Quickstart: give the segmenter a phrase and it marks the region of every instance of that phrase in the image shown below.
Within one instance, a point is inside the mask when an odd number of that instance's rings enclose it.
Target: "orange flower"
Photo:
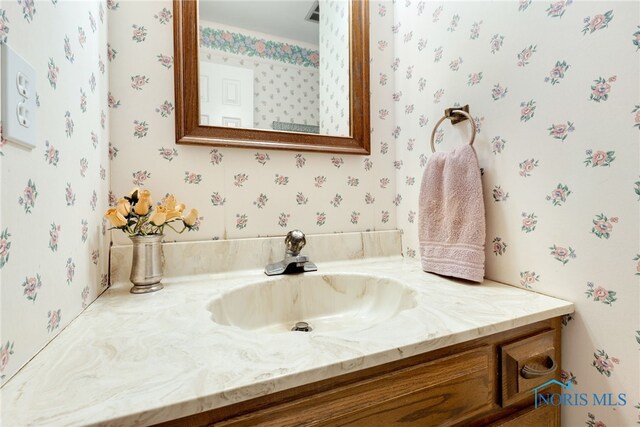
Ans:
[[[166,210],[171,210],[175,209],[176,204],[176,200],[174,196],[170,194],[164,199],[163,206],[164,206],[168,209]]]
[[[165,199],[162,206],[165,210],[166,216],[166,220],[167,222],[181,217],[182,213],[184,209],[184,204],[176,204],[176,198],[172,195],[168,195]]]
[[[197,209],[193,208],[195,209],[191,209],[191,210],[187,216],[183,218],[183,221],[186,227],[192,227],[196,222],[198,218],[199,213]]]
[[[139,215],[144,216],[149,212],[151,206],[151,202],[150,193],[147,189],[142,191],[138,193],[139,200],[138,201],[134,208],[134,212]]]
[[[159,210],[157,210],[151,215],[150,219],[151,223],[157,226],[161,226],[162,225],[166,222],[167,218],[167,214],[166,213]]]
[[[129,214],[131,210],[131,204],[125,199],[121,199],[117,202],[116,209],[123,217],[127,217]]]
[[[119,212],[118,212],[116,208],[111,208],[107,210],[104,216],[106,218],[110,221],[113,227],[119,228],[123,227],[127,225],[127,221],[123,215]]]

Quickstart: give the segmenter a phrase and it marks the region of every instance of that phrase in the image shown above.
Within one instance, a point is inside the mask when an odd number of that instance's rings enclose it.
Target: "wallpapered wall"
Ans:
[[[349,108],[349,29],[350,15],[347,1],[340,0],[320,0],[319,5],[321,11],[319,26],[320,58],[320,85],[321,89],[320,104],[320,133],[327,135],[349,135],[350,131]]]
[[[189,207],[199,207],[202,218],[198,231],[182,235],[169,235],[167,239],[192,240],[282,235],[292,228],[299,228],[308,234],[396,228],[395,207],[400,201],[395,191],[395,159],[392,145],[393,113],[390,103],[393,87],[385,78],[373,82],[371,105],[379,118],[372,130],[372,156],[357,156],[184,146],[175,146],[174,125],[172,4],[169,0],[138,2],[113,1],[109,7],[110,69],[111,175],[112,201],[135,186],[148,188],[157,201],[167,193],[173,193]],[[392,44],[392,12],[384,16],[374,13],[371,29],[373,41],[383,39]],[[393,59],[391,48],[381,50],[373,46],[371,68],[373,76],[390,74]],[[113,235],[115,243],[128,243],[128,239],[118,233]]]
[[[404,231],[405,254],[414,258],[418,250],[416,213],[421,177],[430,152],[428,142],[432,128],[448,106],[469,104],[480,131],[474,145],[484,172],[483,181],[487,219],[487,278],[567,299],[576,303],[576,314],[568,319],[563,334],[563,374],[576,392],[627,393],[629,402],[623,407],[563,407],[564,426],[593,425],[600,421],[611,427],[634,424],[638,419],[638,355],[640,340],[638,306],[639,167],[640,87],[639,3],[635,2],[524,2],[396,2],[394,27],[395,133],[394,144],[400,168],[395,179],[403,202],[398,208],[398,224]],[[453,127],[448,121],[441,126],[439,151],[468,142],[469,126],[466,122]]]
[[[3,383],[60,331],[107,287],[108,238],[103,227],[102,214],[107,205],[109,164],[108,151],[107,93],[108,75],[106,47],[107,40],[106,1],[66,2],[27,2],[3,1],[0,7],[0,43],[7,43],[34,67],[37,75],[38,119],[37,147],[30,151],[0,139],[2,162],[2,221],[0,228],[1,321],[0,340],[0,376]]]
[[[242,54],[228,53],[234,49],[228,45],[238,39],[256,39],[256,33],[244,29],[237,32],[219,23],[203,23],[207,28],[219,30],[221,42],[217,43],[201,44],[201,61],[252,69],[254,73],[253,95],[254,101],[254,128],[271,129],[273,121],[285,122],[318,126],[319,120],[319,77],[318,68],[313,64],[303,65],[291,64],[286,57],[270,56],[274,59],[262,59],[252,51],[246,51]],[[291,53],[303,49],[292,41],[287,48]],[[281,42],[277,42],[281,50],[285,44]],[[225,42],[226,37],[230,42]]]
[[[40,2],[34,15],[16,2],[3,2],[0,11],[0,39],[16,46],[38,69],[41,121],[39,147],[30,154],[11,145],[3,145],[3,196],[0,247],[3,320],[21,318],[24,322],[3,322],[0,368],[6,379],[100,291],[106,258],[100,235],[107,187],[103,180],[111,164],[111,202],[135,185],[150,189],[157,200],[169,191],[202,213],[198,232],[174,237],[183,240],[279,235],[296,226],[308,233],[403,228],[406,256],[417,255],[416,201],[423,169],[429,156],[428,139],[432,126],[448,105],[469,103],[480,128],[476,146],[483,170],[488,222],[487,275],[493,279],[575,301],[577,314],[565,320],[563,374],[577,392],[629,393],[627,407],[563,408],[564,425],[628,425],[638,420],[638,283],[638,174],[638,57],[640,50],[637,3],[591,2],[432,3],[413,1],[372,3],[372,155],[367,157],[178,146],[174,145],[172,11],[170,0],[142,2],[108,1],[109,48],[99,3]],[[454,128],[446,123],[438,135],[440,149],[450,148],[468,136],[464,123]],[[106,94],[105,58],[109,70],[110,164],[104,157],[108,136],[100,101]],[[36,169],[25,162],[38,157],[44,163]],[[116,243],[128,243],[121,234],[113,234]]]

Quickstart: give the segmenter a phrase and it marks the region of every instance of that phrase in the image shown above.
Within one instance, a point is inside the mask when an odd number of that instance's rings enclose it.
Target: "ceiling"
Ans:
[[[306,17],[315,2],[314,0],[199,0],[199,7],[200,19],[268,34],[292,40],[303,42],[317,46],[319,42],[319,27],[317,23],[306,21]]]

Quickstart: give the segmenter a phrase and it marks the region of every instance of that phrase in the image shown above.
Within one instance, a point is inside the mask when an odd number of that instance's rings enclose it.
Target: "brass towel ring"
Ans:
[[[435,135],[438,128],[442,122],[446,119],[453,119],[455,115],[462,115],[466,117],[469,121],[471,125],[472,129],[472,135],[470,140],[469,145],[473,145],[475,139],[476,133],[476,126],[474,120],[470,114],[460,109],[456,109],[451,111],[450,115],[446,115],[441,118],[435,125],[432,132],[431,139],[431,145],[432,153],[436,153],[435,142]]]

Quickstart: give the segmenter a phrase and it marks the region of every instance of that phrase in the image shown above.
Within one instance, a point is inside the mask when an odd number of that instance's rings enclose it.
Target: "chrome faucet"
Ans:
[[[292,230],[285,236],[285,258],[281,261],[275,263],[269,264],[265,267],[265,274],[269,276],[290,273],[316,271],[317,267],[314,263],[310,262],[307,256],[300,254],[301,249],[305,246],[306,242],[305,236],[303,232],[299,230]]]

